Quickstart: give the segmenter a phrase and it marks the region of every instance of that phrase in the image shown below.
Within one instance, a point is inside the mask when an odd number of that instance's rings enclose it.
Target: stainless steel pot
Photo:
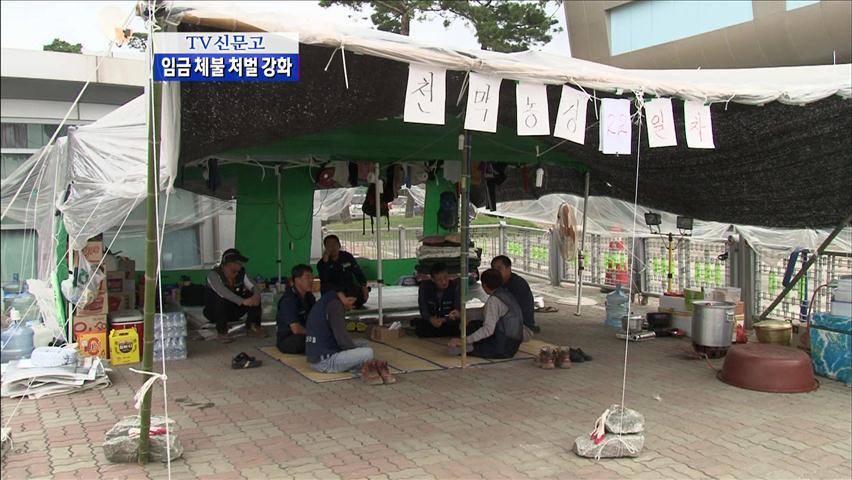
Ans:
[[[643,330],[643,325],[644,317],[641,315],[634,315],[628,316],[626,315],[621,317],[622,330],[626,331],[629,323],[629,332],[638,332]]]
[[[734,324],[734,316],[735,304],[730,302],[716,301],[693,301],[692,333],[692,344],[709,347],[727,347],[731,346]]]

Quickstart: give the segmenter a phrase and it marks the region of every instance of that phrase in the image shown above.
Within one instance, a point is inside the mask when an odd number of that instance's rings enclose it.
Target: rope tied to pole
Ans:
[[[168,378],[166,374],[162,374],[155,372],[140,370],[133,368],[129,368],[130,371],[136,373],[151,376],[143,384],[134,396],[135,403],[134,408],[138,410],[140,409],[144,397],[149,391],[157,380],[161,380],[165,383]]]

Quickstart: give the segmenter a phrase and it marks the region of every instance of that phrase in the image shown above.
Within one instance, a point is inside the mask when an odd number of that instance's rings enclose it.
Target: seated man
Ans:
[[[442,263],[436,263],[430,271],[430,279],[421,283],[418,294],[418,301],[420,313],[420,318],[416,320],[416,333],[418,337],[456,337],[460,335],[460,291],[458,281],[450,281],[446,266]]]
[[[365,304],[369,296],[369,290],[366,277],[352,255],[346,251],[342,251],[339,239],[336,235],[327,235],[323,241],[324,253],[317,265],[317,272],[321,281],[321,290],[323,294],[333,290],[339,291],[348,289],[352,285],[358,286],[359,291],[355,307],[360,308]]]
[[[513,358],[524,338],[524,330],[523,319],[520,307],[515,299],[502,285],[502,280],[499,272],[494,269],[489,269],[482,273],[481,280],[483,288],[489,297],[485,303],[483,314],[484,320],[470,323],[467,330],[466,345],[467,350],[471,355],[486,358]],[[453,338],[448,345],[452,348],[460,348],[462,344],[460,338]]]
[[[307,359],[312,368],[320,372],[329,373],[334,373],[360,369],[366,364],[370,364],[373,357],[373,350],[361,341],[355,342],[347,332],[345,326],[345,311],[353,308],[361,289],[356,285],[350,285],[347,290],[339,292],[332,290],[325,292],[309,313],[307,320],[305,350]]]
[[[316,301],[312,291],[314,277],[312,267],[302,264],[294,267],[291,272],[292,276],[292,286],[287,289],[279,301],[277,313],[277,336],[276,347],[283,353],[301,354],[305,352],[305,328],[308,315]]]
[[[527,281],[518,275],[512,272],[511,265],[511,261],[507,256],[502,255],[492,258],[491,268],[499,272],[503,281],[503,285],[514,297],[520,307],[522,312],[524,325],[530,330],[535,333],[539,332],[540,328],[535,322],[534,314],[535,306],[533,296],[529,285]]]
[[[244,266],[248,259],[240,254],[239,250],[231,248],[225,251],[219,265],[213,268],[208,274],[205,292],[205,306],[203,312],[206,318],[216,324],[219,342],[230,343],[234,339],[228,335],[228,323],[239,320],[243,315],[247,315],[246,326],[248,335],[263,338],[265,334],[261,327],[261,317],[262,313],[260,295],[246,271]]]

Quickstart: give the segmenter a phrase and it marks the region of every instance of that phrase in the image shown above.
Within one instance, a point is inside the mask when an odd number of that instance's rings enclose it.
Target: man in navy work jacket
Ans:
[[[316,301],[312,291],[314,277],[312,269],[309,265],[300,264],[292,268],[292,286],[287,289],[279,301],[277,313],[277,333],[276,346],[281,353],[301,354],[305,352],[305,329],[308,315]]]
[[[511,261],[507,256],[501,255],[493,258],[491,264],[491,268],[499,272],[503,281],[503,285],[514,297],[522,310],[524,326],[536,334],[540,331],[540,327],[535,323],[534,312],[535,308],[533,296],[529,285],[527,281],[518,275],[512,272]]]
[[[206,318],[216,324],[219,342],[228,343],[234,340],[228,334],[228,323],[239,320],[242,316],[246,315],[246,326],[248,335],[262,338],[266,336],[261,327],[261,317],[262,313],[260,295],[245,269],[248,258],[241,255],[239,250],[233,248],[225,251],[219,265],[213,268],[208,274],[205,292],[205,307],[203,312]]]
[[[364,364],[369,362],[374,358],[373,350],[362,341],[353,341],[345,327],[345,311],[352,309],[357,299],[360,289],[357,285],[351,285],[346,289],[340,292],[331,290],[323,294],[319,301],[312,308],[308,316],[306,329],[305,352],[307,360],[313,369],[325,373],[335,373],[361,369]]]
[[[458,281],[450,281],[446,266],[442,263],[436,263],[430,271],[430,280],[426,280],[421,283],[418,293],[418,301],[420,313],[420,318],[416,320],[416,333],[418,337],[452,337],[460,335],[460,291]]]
[[[353,256],[348,252],[341,250],[341,245],[339,239],[336,235],[329,235],[324,238],[323,244],[325,249],[322,258],[317,265],[317,272],[321,281],[321,290],[323,294],[333,290],[339,291],[346,290],[353,285],[358,287],[358,296],[354,307],[359,308],[366,303],[369,296],[369,290],[366,277]]]
[[[525,331],[521,309],[513,296],[503,287],[500,273],[493,269],[488,269],[480,275],[483,288],[489,296],[485,303],[483,311],[483,321],[475,321],[470,323],[467,328],[466,347],[472,356],[478,356],[484,358],[510,358],[514,356],[525,337]],[[460,348],[462,344],[460,338],[453,338],[448,345],[452,348]]]

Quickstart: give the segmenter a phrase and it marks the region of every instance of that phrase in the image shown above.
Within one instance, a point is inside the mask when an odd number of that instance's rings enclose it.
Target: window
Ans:
[[[4,283],[15,281],[23,281],[36,276],[37,240],[37,235],[35,230],[0,230],[0,280]]]
[[[28,154],[10,154],[4,153],[0,155],[0,178],[5,178],[13,172],[31,156]]]
[[[161,265],[163,270],[187,269],[202,265],[199,238],[197,225],[173,231],[167,231],[164,236],[161,257]],[[120,235],[113,244],[111,250],[133,259],[140,265],[145,266],[145,238],[144,233],[135,233],[131,235]],[[105,244],[109,244],[116,233],[105,234]]]
[[[786,10],[788,11],[803,7],[808,6],[819,3],[819,0],[786,0]]]
[[[37,149],[46,145],[56,130],[58,124],[52,124],[2,123],[2,142],[0,145],[3,148],[22,148]],[[57,136],[58,137],[67,135],[67,125],[64,125]]]
[[[752,0],[707,1],[639,0],[616,7],[609,11],[611,55],[617,55],[689,37],[753,20]]]

